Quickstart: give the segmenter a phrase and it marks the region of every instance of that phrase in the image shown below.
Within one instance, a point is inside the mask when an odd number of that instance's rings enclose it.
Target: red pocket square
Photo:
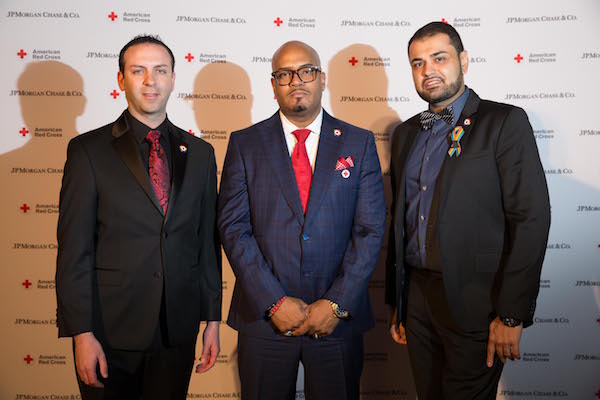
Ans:
[[[341,157],[337,160],[335,170],[337,171],[354,167],[354,163],[353,158],[354,157],[350,156],[346,158]]]

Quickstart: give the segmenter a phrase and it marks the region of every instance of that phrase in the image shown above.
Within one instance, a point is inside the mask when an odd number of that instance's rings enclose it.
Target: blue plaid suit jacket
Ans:
[[[322,298],[333,301],[350,312],[352,319],[339,323],[332,336],[347,336],[361,333],[373,326],[374,322],[368,294],[368,282],[378,260],[385,229],[385,201],[380,165],[372,132],[361,129],[334,118],[324,112],[315,167],[306,214],[303,213],[288,149],[286,144],[279,114],[243,130],[231,134],[223,169],[218,204],[218,226],[224,248],[236,276],[236,281],[227,324],[242,333],[259,336],[275,337],[278,333],[270,321],[264,318],[265,311],[285,295],[301,298],[308,304]],[[345,178],[335,170],[337,159],[353,156],[355,166],[350,168],[350,176]]]

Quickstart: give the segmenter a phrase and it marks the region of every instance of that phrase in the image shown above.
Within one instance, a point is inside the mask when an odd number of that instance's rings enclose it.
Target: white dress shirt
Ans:
[[[307,152],[311,167],[314,173],[314,171],[319,139],[323,117],[323,109],[321,108],[320,112],[314,120],[305,128],[296,127],[291,121],[289,121],[281,111],[279,112],[286,142],[290,156],[290,158],[297,141],[292,132],[298,129],[308,129],[311,131],[307,138],[305,143]]]

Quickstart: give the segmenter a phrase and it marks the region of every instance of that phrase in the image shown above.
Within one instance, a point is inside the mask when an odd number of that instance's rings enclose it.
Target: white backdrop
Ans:
[[[328,82],[323,104],[334,116],[374,131],[387,186],[390,135],[395,125],[427,107],[414,90],[406,54],[406,43],[417,28],[432,20],[444,20],[456,26],[471,57],[466,82],[483,98],[515,104],[526,109],[533,126],[550,188],[552,223],[535,323],[524,332],[521,348],[523,359],[506,367],[497,396],[502,399],[541,398],[600,399],[600,118],[598,96],[600,89],[600,4],[597,0],[485,2],[476,0],[415,2],[367,1],[246,1],[196,2],[122,1],[84,2],[72,0],[4,0],[0,6],[0,26],[4,76],[0,84],[1,119],[7,123],[0,137],[0,171],[3,227],[0,231],[0,291],[3,301],[0,311],[0,399],[77,399],[70,340],[56,338],[54,281],[58,198],[67,142],[71,137],[115,120],[127,104],[116,82],[118,50],[139,33],[159,34],[176,56],[176,86],[168,107],[169,118],[181,127],[203,137],[214,145],[220,170],[230,132],[266,118],[277,110],[269,80],[271,55],[285,40],[302,39],[318,50]],[[414,389],[405,349],[393,344],[387,334],[387,311],[383,303],[383,266],[381,262],[373,277],[370,292],[377,319],[377,327],[366,335],[362,399],[415,399]],[[235,331],[222,324],[222,353],[216,366],[208,374],[192,376],[188,398],[239,398]],[[226,262],[224,266],[224,319],[227,314],[234,278]],[[297,398],[305,398],[300,383]]]

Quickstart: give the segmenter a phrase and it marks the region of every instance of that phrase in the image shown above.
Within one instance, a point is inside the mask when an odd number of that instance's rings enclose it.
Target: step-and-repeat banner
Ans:
[[[600,399],[600,75],[600,4],[597,0],[484,2],[475,0],[411,2],[337,0],[289,2],[276,1],[162,2],[157,0],[84,2],[73,0],[4,0],[0,6],[1,50],[4,58],[0,91],[0,118],[4,123],[0,139],[1,226],[0,231],[0,332],[0,399],[78,399],[70,339],[57,339],[54,279],[57,248],[56,231],[59,192],[68,141],[77,135],[117,119],[127,103],[117,84],[118,52],[137,33],[159,34],[176,55],[176,85],[168,106],[169,119],[193,135],[200,136],[215,146],[219,171],[231,132],[269,117],[278,108],[270,85],[271,55],[283,42],[294,39],[306,41],[319,52],[328,82],[322,105],[336,117],[374,131],[390,205],[389,170],[391,133],[397,124],[427,107],[414,90],[407,55],[406,43],[417,28],[434,19],[452,24],[459,32],[469,53],[470,67],[465,82],[483,98],[523,106],[532,123],[550,189],[552,224],[534,326],[525,330],[521,345],[522,361],[507,364],[498,393],[499,399]],[[387,333],[387,309],[383,302],[385,249],[369,286],[377,324],[365,337],[365,359],[361,393],[363,400],[415,399],[415,393],[405,348],[394,344]],[[223,323],[221,331],[222,350],[215,368],[203,375],[192,374],[189,399],[239,398],[240,386],[237,371],[236,333]],[[235,277],[226,263],[223,276],[223,313],[226,317]],[[297,398],[304,398],[300,372]]]

